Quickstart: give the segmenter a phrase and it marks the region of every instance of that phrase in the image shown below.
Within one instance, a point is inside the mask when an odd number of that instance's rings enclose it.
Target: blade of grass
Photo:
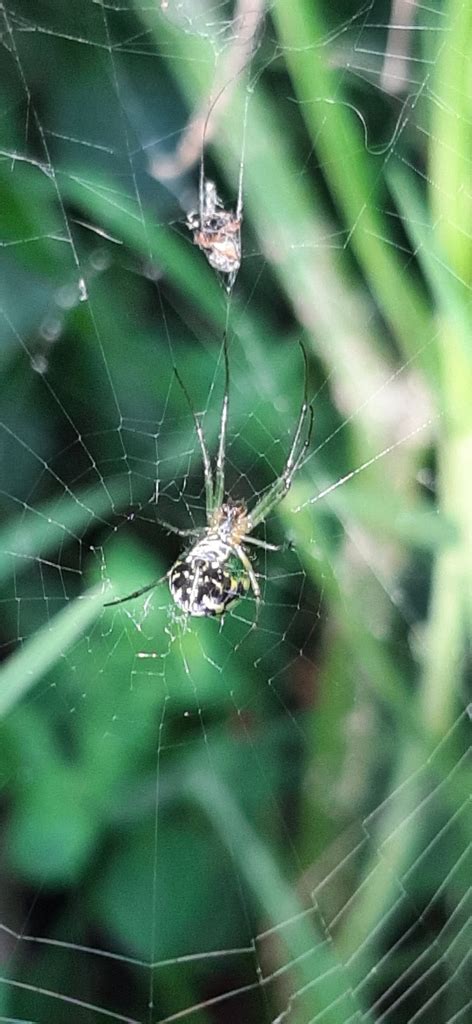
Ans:
[[[325,1024],[345,1024],[347,1018],[360,1012],[367,1022],[370,1018],[353,993],[349,972],[337,958],[331,940],[316,927],[316,909],[303,906],[296,892],[286,881],[275,859],[243,814],[228,789],[208,773],[204,775],[193,774],[187,788],[192,802],[200,806],[234,859],[238,870],[264,915],[276,937],[284,974],[292,978],[291,996],[279,1019],[290,1016],[290,1020],[305,1024],[322,1016]],[[278,965],[274,964],[266,984],[277,975]]]
[[[472,5],[464,0],[447,0],[443,13],[447,28],[438,54],[435,71],[435,96],[441,100],[431,104],[431,129],[429,153],[430,195],[433,216],[441,249],[453,273],[470,287],[472,254],[472,193],[470,187],[470,160],[472,149],[472,125],[471,116],[472,94],[471,63],[472,28]]]
[[[458,330],[458,341],[463,341],[463,355],[471,362],[472,356],[469,334],[470,316],[470,291],[468,285],[460,279],[441,248],[439,225],[431,223],[431,215],[422,196],[417,182],[411,172],[407,172],[403,165],[392,161],[387,172],[388,183],[400,211],[405,229],[410,237],[416,256],[435,298],[435,303],[442,316],[457,324]],[[440,331],[436,327],[436,334],[439,340]],[[442,364],[438,363],[438,375]]]
[[[440,786],[445,778],[453,780],[444,797],[444,808],[449,815],[456,815],[468,799],[469,785],[467,769],[460,768],[460,750],[439,747],[423,718],[421,708],[422,694],[417,698],[409,691],[401,668],[392,658],[383,641],[371,631],[364,610],[340,584],[342,577],[337,556],[323,525],[323,517],[312,507],[305,507],[289,522],[297,550],[303,552],[303,562],[316,585],[331,603],[333,617],[341,630],[360,677],[365,680],[392,715],[398,743],[398,755],[387,790],[395,797],[387,801],[371,831],[372,851],[363,871],[364,879],[357,898],[340,932],[339,939],[340,954],[348,958],[356,956],[356,978],[365,978],[380,956],[383,924],[397,901],[400,881],[416,858],[418,846],[418,829],[405,827],[410,815],[421,807],[425,794],[425,786]],[[471,834],[467,822],[460,821],[465,844],[470,844]],[[303,492],[295,486],[294,497]],[[425,826],[421,835],[424,842]]]
[[[463,303],[468,298],[461,282],[470,279],[471,230],[470,205],[459,199],[461,219],[451,221],[450,193],[463,194],[466,180],[466,166],[470,157],[470,118],[464,109],[472,34],[471,6],[452,0],[449,5],[451,30],[446,33],[437,72],[436,96],[443,96],[442,84],[450,82],[454,95],[434,105],[436,128],[431,132],[430,157],[433,204],[436,208],[438,230],[433,231],[415,199],[414,183],[399,173],[392,177],[395,193],[441,311],[439,338],[442,394],[447,428],[440,447],[440,486],[442,513],[454,528],[447,546],[439,550],[434,570],[423,675],[413,711],[425,740],[412,743],[411,737],[401,744],[393,783],[398,799],[387,806],[375,832],[374,853],[366,869],[362,896],[340,935],[341,947],[348,956],[361,949],[384,921],[408,869],[413,864],[421,832],[423,849],[431,832],[425,805],[422,830],[405,826],[413,812],[420,813],[425,794],[424,780],[417,774],[423,766],[433,767],[441,785],[443,780],[454,779],[454,794],[444,794],[444,814],[455,813],[468,803],[466,779],[455,776],[461,753],[445,753],[440,742],[447,735],[457,715],[455,694],[465,650],[466,628],[465,607],[470,606],[471,581],[470,470],[472,451],[470,435],[472,382],[470,356],[470,336],[461,334],[468,318]],[[361,970],[369,970],[369,955],[367,951]],[[467,843],[467,822],[461,826]],[[452,150],[455,164],[451,173],[450,162]],[[461,241],[465,217],[466,221],[465,239]],[[411,780],[411,785],[403,786],[404,780]]]
[[[472,148],[470,55],[472,47],[472,7],[461,0],[449,0],[444,13],[448,24],[436,61],[434,91],[439,100],[432,105],[429,157],[429,176],[433,226],[421,228],[425,218],[418,210],[419,203],[404,177],[396,174],[394,181],[400,207],[419,243],[420,251],[438,302],[441,397],[445,429],[440,441],[438,487],[441,508],[456,529],[456,541],[437,556],[433,574],[427,641],[425,646],[422,685],[422,712],[424,721],[433,736],[441,737],[455,719],[457,698],[472,620],[472,489],[470,468],[472,464],[472,352],[470,342],[470,283],[472,276],[472,200],[470,188],[470,155]]]
[[[353,478],[341,486],[312,470],[310,474],[310,483],[296,481],[292,487],[290,505],[294,505],[293,517],[297,515],[296,509],[319,504],[320,510],[328,508],[340,521],[360,525],[381,542],[395,541],[409,548],[432,550],[448,545],[455,537],[454,527],[432,504],[416,494],[408,495],[409,501],[395,491],[386,504],[384,487],[380,492],[378,487]]]
[[[295,0],[289,5],[283,0],[277,0],[274,6],[274,16],[303,116],[314,146],[326,171],[326,179],[350,232],[350,241],[379,305],[408,358],[415,354],[421,346],[429,342],[431,327],[429,313],[419,291],[399,262],[388,228],[377,207],[378,185],[384,157],[376,158],[367,152],[363,130],[352,108],[344,99],[337,74],[329,68],[325,41],[328,35],[320,10],[320,5],[309,0]],[[433,351],[429,349],[429,364],[432,369]]]
[[[439,239],[427,219],[428,215],[421,203],[412,182],[397,167],[389,175],[393,191],[436,298],[441,315],[438,332],[441,355],[441,367],[443,419],[446,429],[440,440],[439,450],[438,475],[441,515],[447,518],[452,527],[448,545],[438,553],[433,570],[427,640],[424,646],[423,698],[425,719],[434,733],[439,736],[455,716],[455,689],[463,667],[467,632],[467,592],[472,580],[470,513],[472,505],[472,489],[470,483],[472,444],[467,435],[472,393],[472,355],[468,325],[470,315],[465,302],[465,289],[454,276],[453,269],[438,251]]]
[[[109,528],[108,518],[129,505],[129,478],[116,478],[106,482],[106,486],[100,484],[92,488],[80,489],[34,507],[19,502],[21,512],[17,519],[6,524],[0,531],[0,584],[9,578],[14,572],[16,576],[30,567],[32,561],[44,560],[52,556],[54,552],[78,541],[92,523],[101,522]]]
[[[101,585],[93,588],[59,612],[50,623],[43,627],[9,658],[0,671],[0,718],[8,714],[12,709],[34,686],[63,655],[81,635],[83,631],[101,615],[103,610],[103,589]]]
[[[214,274],[205,262],[199,259],[190,239],[181,237],[178,232],[144,218],[136,203],[129,195],[118,192],[111,181],[98,176],[92,179],[89,173],[82,176],[76,173],[65,178],[62,183],[62,194],[73,202],[77,203],[111,232],[116,234],[145,259],[154,262],[170,279],[175,286],[179,288],[190,304],[195,303],[198,309],[223,331],[225,324],[225,310],[220,288]]]

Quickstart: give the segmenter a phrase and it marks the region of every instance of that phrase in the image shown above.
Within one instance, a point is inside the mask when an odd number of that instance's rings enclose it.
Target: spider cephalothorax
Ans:
[[[228,274],[228,288],[232,289],[241,261],[241,212],[226,211],[221,200],[218,195],[214,182],[205,179],[201,191],[199,211],[190,211],[187,216],[187,226],[193,233],[193,241],[205,254],[208,261],[213,268],[221,273]]]
[[[213,511],[209,526],[221,540],[226,540],[230,538],[236,543],[240,543],[243,537],[248,531],[249,524],[246,506],[242,502],[237,504],[229,501],[227,501]]]
[[[229,367],[225,338],[224,345],[225,373],[225,392],[221,412],[219,441],[215,467],[213,471],[200,420],[193,409],[188,392],[177,371],[177,378],[192,412],[203,459],[206,503],[206,527],[183,530],[163,521],[159,521],[163,527],[182,536],[193,538],[193,542],[188,551],[176,561],[165,575],[125,597],[108,603],[112,605],[138,597],[167,579],[174,602],[188,615],[205,617],[222,615],[235,602],[252,590],[258,606],[261,598],[259,583],[247,550],[252,545],[267,551],[279,550],[277,546],[252,536],[253,530],[264,521],[289,490],[294,474],[301,464],[310,441],[313,419],[312,408],[307,399],[307,363],[305,351],[301,345],[305,364],[305,382],[303,399],[289,454],[282,474],[256,502],[252,508],[247,508],[243,502],[235,503],[224,497],[225,446],[229,396]],[[303,439],[304,427],[308,417],[308,426]]]

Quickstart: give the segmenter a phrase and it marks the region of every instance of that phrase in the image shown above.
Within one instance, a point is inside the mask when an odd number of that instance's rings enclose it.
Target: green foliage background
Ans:
[[[0,775],[2,786],[0,1019],[30,1021],[290,1021],[464,1021],[470,985],[470,798],[468,693],[472,579],[472,372],[470,308],[472,216],[470,184],[472,15],[469,3],[451,0],[419,8],[410,40],[410,79],[397,95],[379,86],[391,4],[278,0],[270,5],[249,72],[233,82],[205,161],[225,198],[236,195],[245,115],[243,262],[231,302],[185,231],[181,204],[198,186],[198,166],[166,184],[149,176],[149,160],[171,154],[190,116],[212,96],[216,72],[236,39],[231,4],[195,5],[189,18],[175,5],[16,0],[2,10],[0,160],[1,449],[0,530]],[[203,513],[202,474],[192,419],[174,379],[175,365],[186,379],[214,451],[222,386],[222,335],[229,314],[231,405],[227,467],[230,492],[249,499],[280,472],[299,407],[303,374],[297,341],[307,346],[315,417],[314,447],[288,498],[265,526],[268,540],[292,539],[295,550],[256,560],[265,599],[257,630],[249,598],[219,624],[176,622],[162,590],[145,607],[103,609],[104,595],[126,593],[167,569],[181,548],[157,526],[151,497],[159,480],[159,515],[182,526]],[[362,54],[376,65],[357,75],[351,59]]]

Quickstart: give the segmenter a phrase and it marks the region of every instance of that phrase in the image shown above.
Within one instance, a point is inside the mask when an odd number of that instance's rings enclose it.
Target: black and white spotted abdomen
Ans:
[[[169,586],[174,601],[186,613],[193,616],[215,616],[222,615],[232,603],[242,597],[248,592],[250,584],[243,566],[234,555],[230,546],[219,538],[206,538],[194,546],[184,557],[176,561],[169,575]]]

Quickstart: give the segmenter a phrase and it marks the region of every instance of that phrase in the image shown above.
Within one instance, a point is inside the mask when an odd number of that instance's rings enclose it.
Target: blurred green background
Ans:
[[[15,0],[1,8],[0,201],[0,759],[2,838],[0,853],[0,1020],[30,1022],[298,1022],[465,1022],[470,1011],[470,646],[472,577],[471,120],[472,8],[461,0],[428,3],[291,0],[248,3]],[[298,341],[306,346],[315,425],[310,454],[286,499],[258,533],[275,544],[290,539],[292,550],[256,555],[263,605],[256,627],[253,598],[238,603],[222,622],[179,619],[165,586],[131,604],[105,609],[102,603],[164,573],[182,550],[180,539],[156,525],[156,515],[183,527],[204,522],[203,473],[192,417],[175,379],[176,366],[185,380],[214,452],[223,387],[222,337],[228,322],[231,392],[226,468],[228,493],[250,502],[281,472],[300,405],[304,377]],[[243,263],[230,299],[183,223],[198,194],[203,120],[210,109],[204,164],[229,209],[235,205],[243,160]]]

